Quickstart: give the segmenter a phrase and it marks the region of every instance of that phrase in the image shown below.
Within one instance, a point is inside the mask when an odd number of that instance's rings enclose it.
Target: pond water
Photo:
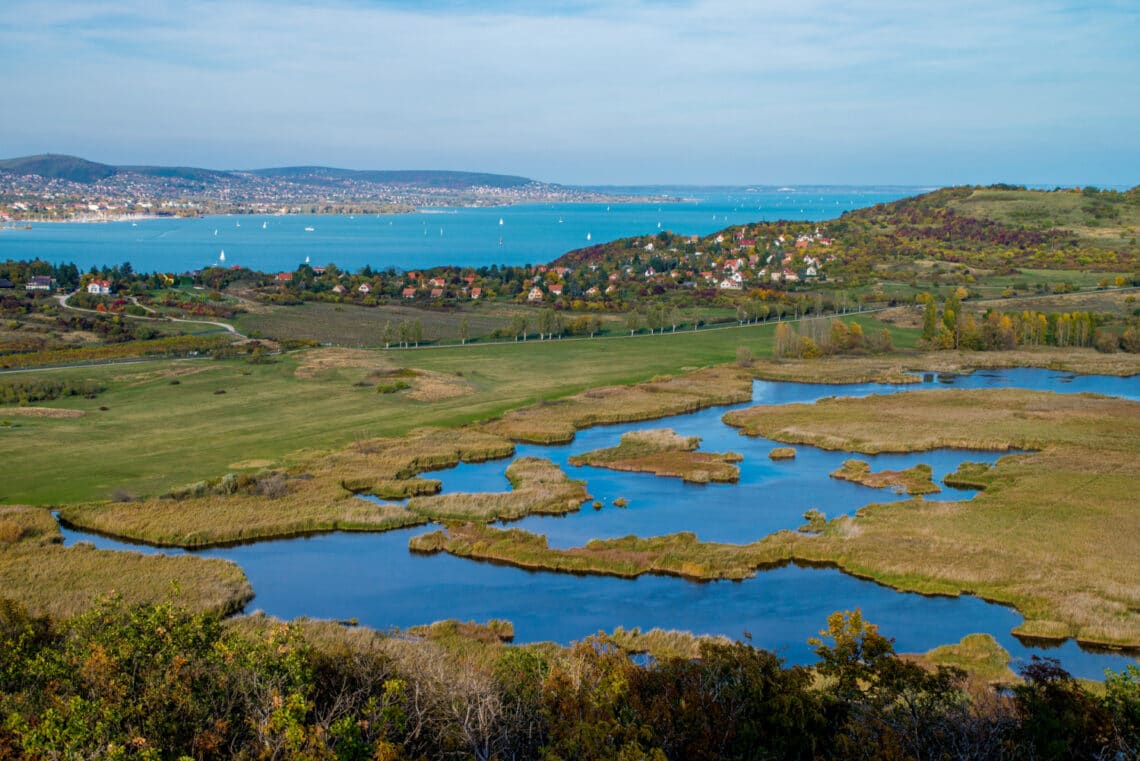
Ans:
[[[764,571],[743,582],[698,583],[666,576],[644,576],[636,580],[530,571],[443,555],[423,556],[408,552],[407,541],[428,527],[377,534],[331,534],[199,551],[200,556],[230,559],[243,567],[257,595],[251,607],[286,619],[300,616],[349,619],[383,630],[451,618],[467,620],[509,619],[520,642],[550,640],[566,643],[614,626],[678,629],[740,638],[749,632],[755,645],[771,649],[796,664],[815,660],[806,641],[823,627],[830,612],[858,608],[905,652],[922,651],[980,630],[991,634],[1019,660],[1038,654],[1059,658],[1066,669],[1079,676],[1100,678],[1104,668],[1122,669],[1136,657],[1085,651],[1072,642],[1048,649],[1023,643],[1009,633],[1022,619],[1014,610],[972,597],[929,597],[897,591],[829,569],[790,566]],[[703,540],[744,543],[803,523],[803,511],[817,507],[830,517],[851,512],[866,504],[904,498],[887,489],[873,489],[829,478],[828,473],[853,456],[870,461],[874,470],[907,468],[919,463],[931,464],[937,482],[964,460],[992,462],[1009,453],[948,450],[900,455],[863,456],[799,446],[794,461],[771,462],[766,455],[775,442],[743,436],[720,421],[728,406],[670,418],[583,430],[570,445],[555,447],[519,446],[516,456],[545,456],[587,483],[590,493],[605,504],[598,512],[589,507],[565,517],[535,516],[510,524],[547,535],[553,547],[575,546],[594,538],[693,531]],[[702,451],[737,451],[744,456],[739,484],[690,485],[674,479],[568,465],[570,455],[616,444],[624,431],[658,427],[702,437]],[[826,396],[862,396],[949,385],[960,388],[1011,387],[1067,392],[1090,391],[1136,399],[1140,396],[1140,379],[1075,376],[1042,370],[1011,370],[956,376],[928,376],[923,384],[896,386],[865,384],[837,386],[756,382],[753,405],[807,402]],[[427,474],[442,481],[444,492],[508,490],[504,473],[511,458]],[[107,549],[158,550],[64,529],[65,544],[85,540]],[[927,499],[969,499],[973,492],[945,489]],[[618,496],[630,500],[625,510],[611,505]]]

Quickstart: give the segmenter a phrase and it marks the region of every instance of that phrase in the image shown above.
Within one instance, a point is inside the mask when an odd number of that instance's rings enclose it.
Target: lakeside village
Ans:
[[[763,241],[756,237],[761,226],[743,227],[704,239],[663,232],[651,237],[634,238],[569,254],[548,265],[465,268],[445,267],[403,272],[393,269],[374,271],[366,267],[355,273],[344,272],[335,265],[302,265],[295,270],[256,274],[238,264],[177,274],[156,273],[141,283],[128,265],[92,271],[68,283],[46,274],[30,274],[23,286],[28,291],[80,290],[99,297],[131,290],[136,283],[145,288],[169,287],[182,280],[219,290],[238,281],[254,286],[257,299],[280,306],[315,300],[369,306],[392,301],[437,303],[499,299],[554,306],[577,311],[620,309],[621,302],[662,295],[668,291],[689,290],[698,303],[713,301],[717,296],[825,280],[825,265],[836,260],[828,251],[833,241],[818,227],[797,234],[781,233]],[[0,288],[13,288],[17,284],[5,279]]]
[[[123,171],[89,182],[0,170],[0,227],[23,226],[30,222],[104,222],[151,217],[196,217],[219,214],[277,215],[298,214],[354,214],[411,213],[424,206],[507,206],[519,204],[585,202],[623,202],[639,199],[528,180],[508,185],[485,183],[442,185],[417,184],[413,181],[381,181],[353,177],[321,178],[318,173],[288,177],[264,176],[250,172],[217,172],[189,169],[183,177],[174,170],[162,175]],[[654,198],[660,203],[670,199]]]

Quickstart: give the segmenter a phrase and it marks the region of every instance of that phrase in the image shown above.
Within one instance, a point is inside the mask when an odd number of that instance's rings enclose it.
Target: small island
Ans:
[[[893,487],[897,493],[904,493],[911,496],[939,493],[942,489],[932,481],[932,467],[923,463],[905,470],[887,470],[872,472],[869,463],[856,459],[851,459],[844,462],[842,467],[829,474],[832,478],[849,481],[873,488]]]
[[[568,461],[575,466],[587,465],[621,471],[650,473],[660,476],[681,478],[688,483],[735,482],[739,479],[739,469],[735,464],[743,458],[737,453],[713,453],[697,452],[701,438],[681,436],[671,429],[651,429],[623,434],[619,446],[589,452],[571,457]]]

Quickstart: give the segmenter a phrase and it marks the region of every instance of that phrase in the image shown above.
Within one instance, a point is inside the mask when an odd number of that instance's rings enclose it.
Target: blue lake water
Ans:
[[[1020,661],[1035,653],[1057,658],[1075,675],[1096,678],[1135,662],[1134,656],[1086,652],[1071,641],[1049,649],[1026,644],[1009,634],[1022,618],[1013,610],[972,597],[929,597],[900,592],[829,569],[790,566],[762,571],[748,581],[699,583],[663,576],[644,576],[635,580],[529,571],[443,555],[421,556],[408,552],[408,539],[428,529],[418,528],[379,534],[331,534],[200,551],[197,555],[230,559],[243,567],[257,595],[252,607],[280,617],[354,618],[375,628],[403,627],[449,618],[468,620],[507,619],[513,621],[518,642],[549,640],[565,643],[613,627],[669,628],[741,638],[748,631],[755,645],[772,649],[794,663],[814,660],[806,639],[818,632],[830,612],[858,608],[905,652],[922,651],[980,630],[991,634]],[[953,450],[871,457],[798,446],[795,461],[771,462],[766,455],[775,442],[742,436],[719,420],[729,406],[653,421],[583,430],[570,445],[555,447],[519,446],[516,456],[543,456],[557,462],[573,477],[585,480],[591,493],[606,504],[599,512],[589,506],[564,518],[535,516],[510,524],[547,535],[552,546],[574,546],[594,538],[693,531],[703,540],[743,543],[803,523],[802,513],[813,506],[832,516],[852,512],[862,505],[902,498],[887,489],[873,489],[829,478],[827,474],[852,456],[870,461],[875,470],[930,464],[938,481],[964,460],[993,462],[1006,453]],[[744,455],[739,484],[698,486],[672,479],[567,465],[568,456],[617,443],[625,431],[657,427],[700,436],[705,451],[736,451]],[[947,385],[962,388],[1011,387],[1068,392],[1091,391],[1140,400],[1140,380],[1071,375],[1043,370],[1012,370],[956,376],[929,376],[924,384],[901,386],[862,384],[838,386],[756,382],[753,404],[809,402],[825,396],[863,396]],[[504,473],[510,458],[428,474],[443,481],[444,492],[508,490]],[[157,550],[64,529],[65,543],[85,540],[107,549]],[[945,490],[927,499],[969,499],[971,491]],[[611,505],[619,495],[630,500],[625,510]]]
[[[486,208],[436,208],[408,214],[339,216],[219,216],[191,219],[155,219],[97,224],[68,223],[34,224],[31,230],[0,231],[0,260],[40,258],[54,263],[75,262],[81,270],[129,261],[137,272],[179,272],[218,264],[220,254],[225,251],[225,266],[240,265],[262,271],[292,270],[308,258],[313,265],[333,263],[352,272],[363,267],[410,269],[441,265],[474,266],[549,262],[568,251],[623,237],[668,230],[685,235],[704,235],[732,225],[765,220],[822,220],[837,217],[841,212],[892,200],[918,192],[919,188],[824,188],[726,193],[684,189],[673,190],[654,188],[653,192],[685,197],[679,202],[612,204],[539,204]]]

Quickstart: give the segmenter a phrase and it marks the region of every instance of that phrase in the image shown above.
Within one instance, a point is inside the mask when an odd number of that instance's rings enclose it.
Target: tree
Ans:
[[[589,318],[588,327],[590,337],[593,338],[597,332],[601,329],[602,325],[600,318],[595,315],[593,315]]]
[[[382,331],[382,338],[384,343],[385,349],[388,349],[393,340],[394,332],[391,321],[385,321]]]
[[[461,344],[464,346],[469,336],[469,319],[465,317],[461,319],[459,326],[459,336],[461,340]]]
[[[631,311],[627,314],[626,321],[626,328],[628,329],[631,336],[641,328],[642,324],[641,315],[635,311]]]
[[[420,320],[416,319],[412,325],[412,337],[415,344],[418,348],[419,343],[423,341],[423,327]]]
[[[926,341],[931,341],[937,336],[937,310],[933,298],[929,298],[926,302],[924,312],[922,338]]]

